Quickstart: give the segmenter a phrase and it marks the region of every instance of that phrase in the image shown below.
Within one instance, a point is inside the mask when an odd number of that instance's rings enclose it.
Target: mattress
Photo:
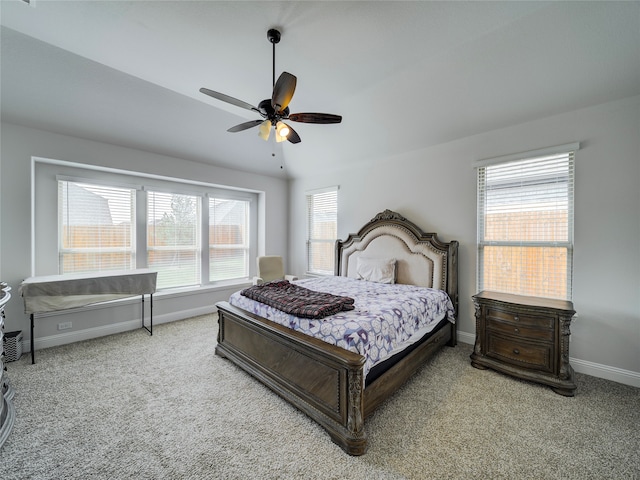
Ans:
[[[318,320],[299,318],[243,296],[239,291],[230,296],[229,303],[266,319],[361,355],[365,357],[364,374],[365,378],[372,368],[414,344],[435,329],[442,320],[455,323],[454,307],[447,293],[440,290],[410,285],[377,283],[347,277],[329,276],[297,280],[292,282],[308,289],[353,298],[355,309],[338,313]]]

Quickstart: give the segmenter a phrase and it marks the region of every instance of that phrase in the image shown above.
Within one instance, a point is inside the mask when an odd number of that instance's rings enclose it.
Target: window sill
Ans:
[[[220,291],[241,288],[252,285],[252,280],[248,279],[243,279],[214,284],[186,287],[170,288],[159,290],[154,294],[154,298],[163,297],[178,297],[210,292]]]

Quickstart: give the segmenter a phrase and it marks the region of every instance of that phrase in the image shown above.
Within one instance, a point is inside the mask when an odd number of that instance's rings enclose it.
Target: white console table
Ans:
[[[122,271],[111,271],[87,274],[72,274],[30,277],[24,280],[21,285],[19,291],[24,300],[25,312],[30,315],[31,325],[31,349],[32,363],[35,363],[34,344],[34,314],[58,311],[123,298],[141,295],[142,301],[142,325],[152,336],[153,322],[153,294],[156,290],[157,272],[144,269]],[[145,324],[144,307],[144,298],[147,293],[150,297],[150,323],[148,328]]]

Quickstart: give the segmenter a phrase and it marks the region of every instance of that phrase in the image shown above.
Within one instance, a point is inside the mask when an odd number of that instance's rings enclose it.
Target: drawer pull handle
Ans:
[[[519,349],[513,349],[513,353],[517,355],[520,353]]]
[[[514,321],[519,321],[519,319],[520,321],[519,316],[515,315],[517,316],[514,316]]]
[[[520,333],[519,328],[514,328],[514,332],[517,333],[519,333],[519,331]]]

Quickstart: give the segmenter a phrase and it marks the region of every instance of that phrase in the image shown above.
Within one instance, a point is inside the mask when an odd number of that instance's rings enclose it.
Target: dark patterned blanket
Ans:
[[[241,295],[245,296],[259,302],[266,304],[284,312],[303,318],[312,319],[320,319],[344,310],[354,310],[354,299],[322,292],[313,291],[283,280],[266,283],[250,287],[241,291]]]

